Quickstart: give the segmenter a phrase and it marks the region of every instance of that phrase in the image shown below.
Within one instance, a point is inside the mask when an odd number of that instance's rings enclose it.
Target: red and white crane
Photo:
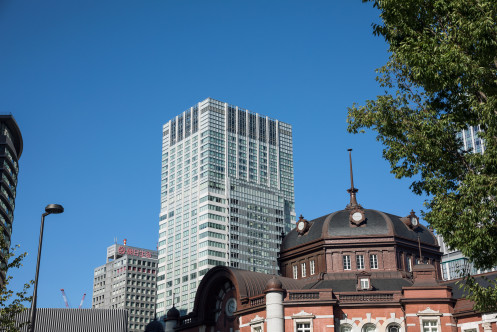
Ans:
[[[64,289],[60,289],[60,290],[62,293],[63,298],[65,303],[65,307],[68,308],[69,308],[68,300],[67,299]]]
[[[66,294],[65,293],[64,289],[60,289],[64,300],[65,306],[66,308],[70,308],[69,305]],[[86,293],[84,293],[79,306],[78,309],[81,309],[86,295]]]

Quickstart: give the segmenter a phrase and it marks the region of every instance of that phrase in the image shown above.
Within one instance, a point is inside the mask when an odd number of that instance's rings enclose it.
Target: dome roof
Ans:
[[[266,282],[266,291],[269,291],[282,290],[282,282],[275,276],[274,276]]]
[[[176,319],[180,317],[180,312],[174,306],[169,310],[168,311],[166,315],[166,319]]]
[[[391,236],[405,239],[417,242],[419,233],[420,242],[434,246],[438,246],[436,238],[425,226],[421,225],[414,229],[409,228],[401,219],[401,217],[375,210],[369,209],[364,209],[366,220],[364,226],[359,227],[352,225],[349,220],[350,210],[341,210],[318,218],[311,221],[308,231],[305,234],[299,235],[295,228],[285,236],[282,243],[281,249],[285,250],[321,239],[346,238],[352,238],[372,236]]]

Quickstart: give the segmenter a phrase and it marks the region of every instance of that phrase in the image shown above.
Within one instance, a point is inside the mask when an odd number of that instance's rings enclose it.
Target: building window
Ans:
[[[437,320],[423,320],[422,323],[423,328],[423,332],[438,332],[438,324]]]
[[[368,323],[364,325],[362,329],[362,332],[376,332],[376,328],[375,324],[369,323]]]
[[[294,265],[293,268],[293,277],[294,279],[298,279],[298,269],[297,265]]]
[[[311,323],[309,322],[303,322],[299,323],[296,323],[296,332],[311,332]]]
[[[256,325],[252,325],[252,327],[251,332],[261,332],[265,331],[263,330],[263,326],[262,324],[258,324]]]
[[[362,255],[357,255],[356,258],[357,265],[357,269],[360,270],[364,269],[364,256]]]
[[[351,332],[352,328],[352,326],[348,324],[344,324],[340,326],[340,332]]]
[[[344,255],[343,258],[343,269],[345,270],[349,270],[351,269],[350,256],[348,255]]]
[[[301,265],[301,273],[302,277],[306,277],[306,265],[307,264],[303,263]]]
[[[387,328],[387,332],[400,332],[401,330],[400,331],[400,326],[397,324],[390,324]]]
[[[315,261],[313,260],[311,261],[310,262],[310,274],[313,275],[315,274]]]
[[[375,254],[371,254],[370,257],[370,265],[371,269],[378,269],[378,262],[377,255]]]
[[[360,289],[366,290],[369,289],[369,278],[361,278],[360,281]]]

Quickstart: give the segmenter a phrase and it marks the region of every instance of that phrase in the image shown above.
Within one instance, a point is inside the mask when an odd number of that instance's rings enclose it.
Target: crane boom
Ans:
[[[81,309],[82,306],[86,295],[86,293],[84,293],[79,306],[78,308]]]
[[[69,307],[68,301],[66,295],[64,291],[64,289],[60,289],[62,293],[63,298],[65,303],[66,308],[70,308]]]

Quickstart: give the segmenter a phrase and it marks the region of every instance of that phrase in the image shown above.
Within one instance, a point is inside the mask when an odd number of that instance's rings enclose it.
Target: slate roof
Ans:
[[[461,279],[455,279],[457,280],[452,280],[443,282],[443,284],[452,287],[453,297],[457,299],[463,298],[464,296],[468,294],[464,289],[459,286],[460,284],[464,284],[464,281]],[[477,276],[475,276],[475,279],[478,284],[486,288],[490,286],[489,280],[493,281],[497,281],[497,270],[496,272],[492,272],[485,274]]]
[[[437,246],[438,244],[434,235],[425,226],[421,225],[413,231],[402,222],[401,217],[375,210],[369,209],[364,209],[366,217],[366,225],[363,227],[351,227],[349,219],[350,210],[342,210],[311,220],[309,230],[303,235],[299,235],[295,228],[284,237],[281,249],[285,250],[321,239],[328,239],[348,237],[353,238],[371,236],[393,236],[417,242],[419,233],[421,243]]]
[[[344,279],[340,280],[321,280],[316,283],[312,283],[305,286],[303,289],[333,289],[334,292],[353,292],[357,290],[357,281],[354,279]],[[373,290],[378,291],[398,291],[402,290],[402,287],[408,287],[413,285],[407,280],[402,278],[390,279],[377,279],[371,278],[371,283]]]

